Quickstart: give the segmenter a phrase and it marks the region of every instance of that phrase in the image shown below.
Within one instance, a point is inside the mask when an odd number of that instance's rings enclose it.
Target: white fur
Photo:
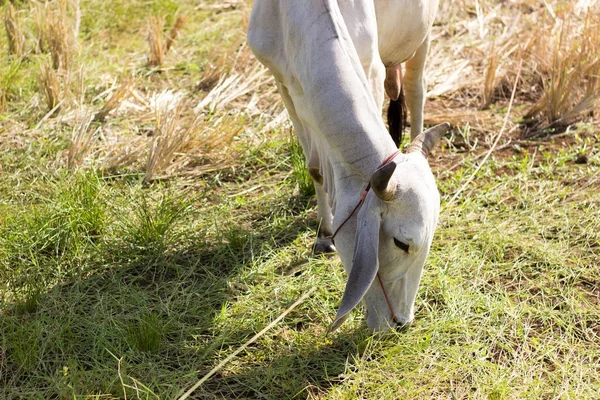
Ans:
[[[411,135],[413,139],[422,132],[422,112],[424,97],[423,67],[429,42],[428,36],[437,8],[437,1],[342,0],[255,0],[248,32],[248,42],[258,59],[271,70],[304,150],[308,167],[320,172],[322,184],[315,182],[322,229],[331,233],[345,220],[358,201],[362,190],[385,158],[397,150],[381,118],[384,91],[385,68],[406,62],[405,85],[412,126]],[[420,153],[412,153],[396,157],[397,167],[390,181],[395,187],[395,196],[389,201],[383,201],[371,191],[361,210],[342,227],[335,239],[335,244],[345,269],[351,275],[335,325],[341,323],[355,303],[352,297],[364,298],[367,309],[367,324],[371,330],[383,330],[394,324],[379,284],[370,282],[378,267],[400,323],[409,323],[414,317],[414,299],[439,215],[439,195],[428,163]],[[410,244],[410,252],[406,253],[394,245],[393,237]],[[365,278],[357,272],[365,271]]]

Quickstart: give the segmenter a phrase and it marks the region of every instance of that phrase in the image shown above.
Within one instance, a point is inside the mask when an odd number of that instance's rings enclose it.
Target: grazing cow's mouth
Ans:
[[[395,319],[396,326],[393,328],[398,332],[404,332],[408,330],[412,325],[413,321],[396,321]]]
[[[396,315],[392,316],[390,315],[386,322],[381,321],[375,326],[368,326],[372,333],[380,332],[383,331],[392,330],[398,333],[402,333],[407,331],[414,323],[414,319],[407,320],[407,319],[400,318]],[[365,309],[365,319],[368,324],[370,313],[368,309]]]

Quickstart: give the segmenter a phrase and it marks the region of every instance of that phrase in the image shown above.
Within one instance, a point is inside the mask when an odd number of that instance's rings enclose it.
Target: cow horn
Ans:
[[[393,198],[395,191],[395,185],[392,176],[396,168],[397,164],[393,161],[381,167],[374,172],[370,181],[371,186],[375,194],[381,199],[385,201],[389,201]]]
[[[410,144],[406,152],[409,153],[415,152],[419,152],[425,157],[427,157],[440,139],[447,132],[450,127],[450,124],[446,122],[435,126],[418,135]]]

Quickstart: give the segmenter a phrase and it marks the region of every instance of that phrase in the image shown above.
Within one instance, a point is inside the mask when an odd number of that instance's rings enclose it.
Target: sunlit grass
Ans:
[[[479,164],[506,111],[504,85],[517,52],[511,46],[516,31],[547,11],[547,6],[529,0],[500,7],[492,1],[442,2],[436,42],[442,44],[431,53],[431,63],[468,56],[469,79],[448,82],[428,104],[454,116],[455,136],[431,157],[442,198],[442,214],[417,299],[415,324],[407,330],[383,335],[369,335],[360,309],[334,334],[326,335],[344,287],[345,274],[337,257],[309,258],[316,231],[316,207],[299,142],[294,138],[270,78],[244,47],[243,31],[249,11],[247,2],[95,1],[83,2],[77,52],[68,52],[68,67],[82,78],[68,80],[38,48],[35,13],[29,2],[12,2],[24,36],[24,59],[2,58],[0,64],[0,195],[0,398],[87,398],[174,399],[312,288],[317,290],[282,321],[195,391],[196,398],[425,399],[596,398],[600,390],[600,291],[600,217],[598,128],[593,115],[560,136],[541,135],[538,142],[522,140],[516,127],[456,200],[448,202]],[[195,131],[186,143],[150,153],[162,120],[155,114],[157,93],[182,95],[186,108],[169,120],[171,132]],[[151,15],[163,18],[167,27],[176,26],[178,14],[189,17],[158,69],[148,69],[147,21]],[[515,111],[525,113],[542,95],[540,88],[526,94],[535,71],[527,70],[516,100]],[[39,68],[45,61],[59,87],[47,97]],[[151,179],[144,179],[152,154],[162,160]],[[9,38],[1,33],[0,48],[9,49]],[[70,95],[51,115],[48,110]]]

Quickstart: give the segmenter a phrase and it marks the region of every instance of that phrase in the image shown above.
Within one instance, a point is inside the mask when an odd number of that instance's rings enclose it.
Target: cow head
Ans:
[[[365,303],[367,326],[373,331],[387,330],[391,327],[408,325],[413,319],[415,299],[425,261],[428,254],[438,220],[440,208],[440,196],[426,157],[448,128],[450,124],[442,124],[423,132],[414,139],[405,154],[400,154],[388,164],[375,171],[370,182],[372,187],[357,215],[354,243],[338,243],[336,239],[336,246],[345,265],[352,253],[351,266],[345,291],[335,319],[330,329],[334,330],[344,321],[349,313],[362,299]],[[351,235],[344,235],[349,240]]]

